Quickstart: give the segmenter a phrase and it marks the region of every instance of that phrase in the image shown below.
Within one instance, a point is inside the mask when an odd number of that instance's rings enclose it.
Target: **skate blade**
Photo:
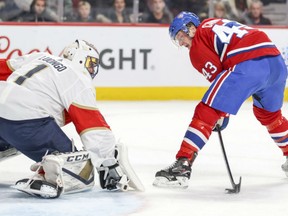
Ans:
[[[173,181],[169,181],[166,177],[156,177],[153,183],[153,186],[162,188],[166,188],[187,189],[189,185],[189,179],[186,177],[176,177],[177,180]]]

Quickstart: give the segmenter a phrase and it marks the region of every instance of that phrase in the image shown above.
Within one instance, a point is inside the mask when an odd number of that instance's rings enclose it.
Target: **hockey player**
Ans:
[[[253,111],[256,118],[262,125],[266,127],[271,137],[277,145],[283,152],[287,159],[282,166],[283,171],[288,175],[288,122],[286,118],[282,116],[281,111],[284,95],[284,91],[287,75],[287,69],[283,59],[278,50],[265,33],[257,29],[246,26],[237,22],[225,19],[217,19],[213,18],[207,19],[200,23],[199,18],[193,13],[184,11],[177,15],[172,22],[169,28],[169,33],[173,42],[180,46],[188,48],[191,62],[194,68],[198,70],[211,84],[200,103],[196,106],[192,120],[187,130],[176,157],[176,161],[172,165],[157,172],[153,184],[162,187],[174,187],[187,188],[189,179],[191,174],[191,167],[198,153],[207,142],[212,132],[215,128],[216,124],[220,126],[221,131],[227,126],[230,114],[236,115],[240,107],[246,99],[252,96],[253,100]]]
[[[94,186],[94,167],[96,167],[99,174],[100,184],[103,189],[126,191],[131,184],[137,190],[132,179],[137,177],[127,161],[123,146],[115,150],[116,143],[115,138],[109,126],[97,108],[95,90],[92,80],[98,72],[99,64],[99,53],[93,45],[83,40],[77,40],[64,49],[62,58],[41,52],[35,53],[0,63],[2,73],[8,75],[10,69],[14,71],[6,81],[0,81],[0,145],[4,150],[13,147],[36,162],[30,169],[36,173],[32,178],[19,180],[14,187],[20,190],[35,195],[47,198],[54,198],[63,193],[77,192],[89,189]],[[72,142],[60,128],[70,122],[73,123],[83,143],[83,150],[76,150]],[[1,78],[6,79],[4,74]],[[125,163],[120,164],[123,159]]]

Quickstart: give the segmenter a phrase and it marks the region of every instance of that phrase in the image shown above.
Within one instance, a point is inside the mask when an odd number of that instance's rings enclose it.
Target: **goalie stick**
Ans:
[[[233,177],[229,164],[226,153],[224,146],[224,145],[221,132],[220,126],[218,123],[216,126],[216,129],[218,133],[220,143],[224,158],[227,169],[231,183],[233,188],[231,189],[226,189],[227,193],[231,194],[234,193],[239,193],[240,191],[241,185],[241,181],[242,177],[240,176],[239,182],[237,185],[235,182],[233,178]]]
[[[127,147],[123,144],[122,143],[118,143],[116,146],[118,150],[118,154],[116,157],[118,160],[121,168],[127,176],[129,179],[129,181],[128,186],[132,188],[137,191],[144,192],[145,190],[145,188],[140,179],[135,172],[130,163],[128,156],[128,151]],[[118,183],[120,183],[119,187],[120,185],[121,190],[128,190],[128,188],[126,188],[126,189],[121,186],[121,182]]]

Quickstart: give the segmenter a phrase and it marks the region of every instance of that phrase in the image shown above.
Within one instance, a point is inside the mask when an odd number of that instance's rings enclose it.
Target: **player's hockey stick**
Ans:
[[[234,181],[232,174],[227,157],[221,133],[220,125],[218,124],[217,123],[216,127],[219,137],[219,139],[221,147],[223,154],[227,169],[230,179],[231,183],[233,188],[231,189],[226,189],[227,193],[239,193],[240,191],[241,185],[241,181],[242,177],[240,176],[239,182],[237,185]]]

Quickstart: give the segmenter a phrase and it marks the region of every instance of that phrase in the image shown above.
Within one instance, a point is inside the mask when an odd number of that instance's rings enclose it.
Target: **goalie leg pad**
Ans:
[[[90,155],[87,151],[78,151],[80,152],[66,153],[57,153],[49,155],[44,156],[42,162],[37,164],[32,168],[38,167],[34,176],[27,181],[26,179],[21,180],[16,183],[15,188],[19,190],[27,193],[33,195],[39,195],[45,198],[51,198],[58,197],[62,193],[73,193],[82,191],[87,190],[93,188],[95,183],[94,178],[94,168],[91,162]],[[46,191],[47,187],[51,189],[51,191]],[[42,175],[37,174],[42,171]],[[26,181],[26,184],[22,183]]]
[[[91,162],[90,155],[87,151],[78,151],[80,152],[66,153],[61,153],[49,155],[45,156],[43,163],[43,169],[45,173],[45,179],[49,182],[63,188],[63,193],[71,193],[78,192],[86,190],[93,188],[95,183],[94,178],[94,168]]]

